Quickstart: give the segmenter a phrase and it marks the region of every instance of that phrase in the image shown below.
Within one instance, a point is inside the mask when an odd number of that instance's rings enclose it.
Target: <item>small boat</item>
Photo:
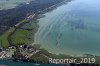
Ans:
[[[39,64],[34,64],[37,65],[41,65]]]

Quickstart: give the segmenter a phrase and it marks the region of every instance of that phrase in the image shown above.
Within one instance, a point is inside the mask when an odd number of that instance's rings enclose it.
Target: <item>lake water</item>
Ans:
[[[5,60],[0,60],[0,66],[2,65],[9,66],[68,66],[66,65],[54,64],[42,64],[38,65],[33,63],[28,63],[22,62],[18,61],[20,62],[16,62]]]
[[[67,4],[65,4],[61,6],[50,12],[43,14],[46,16],[44,17],[39,19],[39,26],[40,26],[38,31],[35,35],[35,42],[33,43],[40,44],[41,44],[42,47],[46,49],[50,52],[58,54],[59,53],[61,53],[73,55],[81,55],[85,53],[93,54],[98,55],[100,55],[100,50],[99,52],[100,48],[100,10],[99,5],[100,7],[100,1],[98,0],[74,0],[72,1]]]
[[[28,3],[33,0],[0,0],[0,10],[5,9],[10,9],[15,7],[19,5],[20,4],[24,3]]]

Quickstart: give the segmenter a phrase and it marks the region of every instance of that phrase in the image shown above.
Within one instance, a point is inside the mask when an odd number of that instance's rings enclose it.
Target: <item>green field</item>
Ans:
[[[15,30],[15,28],[11,28],[3,34],[0,38],[1,41],[0,42],[1,46],[5,48],[9,46],[8,37],[10,33],[14,30]]]
[[[9,43],[8,44],[8,39],[7,38],[9,34],[7,31],[6,33],[5,33],[0,37],[1,41],[1,46],[6,47],[8,47]]]
[[[31,34],[31,32],[27,30],[21,29],[17,29],[19,30],[15,31],[15,33],[11,36],[12,42],[15,46],[16,45],[24,44],[28,43],[28,38]]]

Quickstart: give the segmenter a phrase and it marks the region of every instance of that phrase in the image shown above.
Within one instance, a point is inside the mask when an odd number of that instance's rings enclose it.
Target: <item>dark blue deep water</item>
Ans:
[[[18,61],[20,62],[16,62],[5,60],[0,60],[0,66],[2,65],[9,66],[66,66],[68,65],[64,65],[52,64],[43,64],[37,65],[33,63],[28,63],[22,62]]]

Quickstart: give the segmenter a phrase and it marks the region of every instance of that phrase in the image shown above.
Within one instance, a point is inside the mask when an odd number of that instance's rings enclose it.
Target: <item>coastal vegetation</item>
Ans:
[[[7,48],[9,45],[8,37],[13,30],[15,30],[15,28],[11,28],[5,32],[0,38],[1,42],[0,40],[1,43],[0,43],[2,47]]]
[[[10,33],[6,32],[0,37],[1,41],[0,42],[1,42],[1,46],[4,47],[8,47],[9,43],[8,44],[8,39],[7,38],[9,34]]]

